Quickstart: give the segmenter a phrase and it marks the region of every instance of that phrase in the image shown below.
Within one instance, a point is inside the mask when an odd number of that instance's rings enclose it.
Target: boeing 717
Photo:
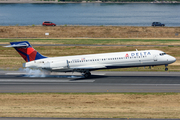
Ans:
[[[96,54],[78,55],[72,56],[52,57],[48,57],[44,56],[39,53],[32,47],[28,41],[23,41],[19,42],[10,42],[11,45],[5,46],[6,47],[14,47],[19,54],[23,57],[26,62],[26,63],[23,64],[23,67],[30,68],[35,68],[49,71],[53,72],[79,72],[86,78],[90,77],[91,75],[91,71],[96,70],[104,69],[123,68],[133,67],[152,66],[165,65],[165,70],[167,71],[168,70],[167,66],[172,63],[176,61],[176,58],[165,53],[165,52],[158,50],[147,50],[137,51],[139,50],[133,51],[122,52],[108,53]]]

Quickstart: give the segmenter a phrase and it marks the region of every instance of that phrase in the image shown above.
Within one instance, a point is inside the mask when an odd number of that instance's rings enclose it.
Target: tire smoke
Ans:
[[[45,77],[49,74],[47,72],[39,69],[32,69],[28,68],[24,68],[19,70],[20,72],[24,72],[25,73],[25,77]]]

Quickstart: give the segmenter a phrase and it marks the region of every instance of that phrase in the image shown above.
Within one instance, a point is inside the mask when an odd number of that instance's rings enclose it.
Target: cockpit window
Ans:
[[[166,53],[161,53],[158,55],[162,56],[167,54]]]

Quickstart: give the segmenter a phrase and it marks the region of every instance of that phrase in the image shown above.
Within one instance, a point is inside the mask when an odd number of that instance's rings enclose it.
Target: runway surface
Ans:
[[[89,92],[180,92],[180,76],[179,72],[92,72],[92,74],[91,78],[85,79],[79,74],[75,73],[76,74],[68,73],[55,74],[47,75],[46,77],[39,75],[41,76],[27,76],[26,74],[19,72],[0,71],[0,93],[16,93],[39,92],[61,92],[74,93],[78,92],[82,93]]]

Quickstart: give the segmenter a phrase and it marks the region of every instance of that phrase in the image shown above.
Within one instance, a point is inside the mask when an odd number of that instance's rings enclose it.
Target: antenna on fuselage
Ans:
[[[136,51],[138,51],[137,48]]]

